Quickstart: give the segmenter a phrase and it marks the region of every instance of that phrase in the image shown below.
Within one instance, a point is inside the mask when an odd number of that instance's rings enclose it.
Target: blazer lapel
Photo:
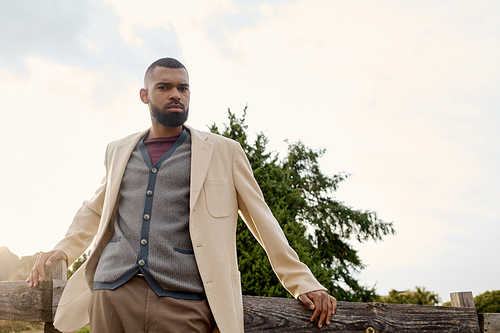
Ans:
[[[208,136],[202,132],[185,125],[185,127],[190,130],[192,143],[191,154],[191,169],[190,210],[192,211],[200,193],[209,167],[213,149],[213,144],[206,141]]]
[[[124,172],[131,154],[134,149],[139,141],[145,134],[147,130],[139,134],[138,134],[117,147],[112,153],[110,157],[109,170],[110,176],[110,180],[113,184],[112,189],[115,193],[110,192],[111,195],[116,196],[123,177]]]
[[[108,170],[109,176],[109,189],[107,195],[108,206],[104,216],[106,225],[117,202],[118,195],[123,176],[129,159],[132,152],[139,141],[149,130],[149,128],[141,133],[136,134],[121,144],[117,146],[114,150],[110,152],[108,164],[109,168]]]
[[[102,214],[96,241],[96,249],[93,251],[85,264],[85,279],[90,289],[93,288],[94,281],[93,279],[97,264],[104,247],[112,236],[113,221],[111,219],[114,210],[117,203],[119,191],[125,169],[131,154],[141,137],[148,131],[133,135],[126,139],[120,144],[110,151],[107,157],[106,165],[109,176],[107,180],[108,184],[103,213]]]
[[[190,210],[192,210],[201,191],[210,163],[213,151],[213,144],[206,141],[209,137],[202,132],[195,129],[189,126],[183,125],[190,130],[192,143],[191,172]],[[109,157],[110,161],[108,161],[110,178],[110,186],[108,194],[108,198],[109,202],[115,203],[118,196],[120,186],[129,157],[140,139],[144,136],[148,130],[133,136],[122,144],[116,147]],[[113,205],[109,205],[107,213],[110,215],[113,209]]]

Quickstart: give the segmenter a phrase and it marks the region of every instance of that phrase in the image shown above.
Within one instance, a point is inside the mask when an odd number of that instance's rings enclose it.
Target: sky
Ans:
[[[270,140],[268,148],[284,157],[287,143],[301,140],[310,148],[327,150],[321,161],[322,171],[330,176],[343,171],[351,175],[337,190],[335,198],[356,209],[375,211],[382,220],[393,223],[397,233],[380,242],[352,243],[367,267],[357,275],[362,285],[375,286],[379,294],[422,287],[439,294],[444,303],[451,292],[471,290],[474,295],[499,289],[500,183],[500,133],[500,1],[443,1],[299,0],[288,1],[202,0],[198,1],[64,0],[0,0],[0,94],[0,128],[2,159],[0,166],[0,208],[3,214],[0,232],[0,244],[19,256],[50,250],[63,236],[82,200],[91,198],[104,174],[103,154],[108,142],[150,127],[148,108],[138,99],[145,69],[156,59],[167,56],[179,59],[189,69],[191,92],[189,125],[206,131],[212,123],[226,124],[228,108],[239,116],[246,105],[250,137],[262,131]]]

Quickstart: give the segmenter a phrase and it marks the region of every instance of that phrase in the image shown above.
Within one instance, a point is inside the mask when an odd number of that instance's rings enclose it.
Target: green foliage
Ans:
[[[493,291],[488,291],[475,297],[474,296],[474,301],[476,309],[478,313],[500,313],[500,290],[495,290]],[[451,306],[451,302],[443,303],[443,306]]]
[[[475,297],[474,298],[474,302],[478,313],[500,313],[500,290],[493,291],[488,291]]]
[[[89,327],[90,326],[87,326],[77,331],[76,333],[88,333],[90,332]]]
[[[68,268],[67,273],[68,274],[67,276],[68,280],[85,262],[88,258],[90,254],[90,249],[89,251],[84,253]]]
[[[394,234],[393,224],[384,222],[378,218],[375,212],[356,210],[334,199],[333,194],[340,183],[349,177],[343,173],[329,177],[320,171],[319,160],[325,153],[325,149],[315,150],[305,146],[302,142],[289,143],[288,152],[285,158],[280,160],[277,155],[266,151],[268,139],[261,131],[252,146],[247,140],[245,119],[246,106],[242,117],[238,118],[228,109],[229,124],[221,132],[216,124],[210,125],[210,131],[238,141],[248,156],[254,175],[262,190],[266,202],[281,226],[289,242],[301,259],[311,270],[321,284],[328,288],[329,292],[340,300],[361,301],[370,301],[376,298],[375,289],[361,286],[353,275],[365,267],[354,248],[348,241],[355,240],[361,242],[371,239],[378,241],[385,235]],[[273,272],[264,250],[260,246],[240,219],[237,228],[237,243],[239,268],[242,273],[243,294],[265,296],[289,296]]]
[[[383,303],[404,304],[429,305],[437,305],[440,301],[439,296],[430,291],[426,291],[424,287],[416,287],[415,291],[408,290],[404,292],[399,292],[395,290],[391,290],[388,296],[383,296],[378,299],[378,301]]]

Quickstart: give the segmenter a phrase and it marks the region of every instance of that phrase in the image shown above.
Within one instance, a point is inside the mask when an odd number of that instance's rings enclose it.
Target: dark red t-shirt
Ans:
[[[180,136],[171,137],[153,138],[149,138],[143,141],[146,147],[150,157],[152,165],[153,165],[172,147],[179,137]]]

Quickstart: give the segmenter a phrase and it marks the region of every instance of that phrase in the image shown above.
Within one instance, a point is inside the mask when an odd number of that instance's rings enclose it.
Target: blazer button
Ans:
[[[146,260],[140,259],[138,262],[138,263],[140,266],[144,266],[146,262],[144,261]]]

